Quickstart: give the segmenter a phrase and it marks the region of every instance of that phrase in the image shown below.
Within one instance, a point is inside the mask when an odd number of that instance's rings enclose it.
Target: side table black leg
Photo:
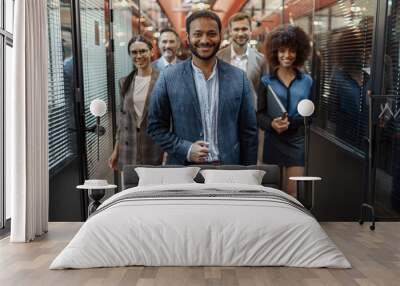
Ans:
[[[310,211],[312,211],[314,207],[315,203],[315,181],[312,181],[311,184],[311,202]]]
[[[100,205],[101,204],[100,200],[104,197],[105,193],[105,190],[103,189],[91,189],[93,190],[89,190],[89,196],[93,201],[89,204],[88,209],[88,215],[89,217],[92,213],[96,211],[96,210]]]
[[[313,182],[305,181],[297,181],[297,197],[300,202],[310,211],[313,207],[314,203],[314,197]],[[310,191],[310,183],[312,188]]]
[[[361,207],[361,217],[359,221],[359,224],[362,225],[367,218],[366,217],[368,214],[367,210],[368,211],[369,209],[371,223],[373,223],[370,226],[370,230],[375,230],[375,223],[376,219],[374,207],[372,205],[365,203],[363,203]]]
[[[304,181],[297,181],[297,198],[304,206],[305,201],[304,190]]]

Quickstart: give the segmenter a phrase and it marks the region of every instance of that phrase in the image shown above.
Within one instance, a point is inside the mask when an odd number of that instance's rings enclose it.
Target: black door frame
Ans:
[[[79,168],[79,181],[82,185],[88,177],[86,141],[86,136],[84,96],[84,84],[83,73],[81,32],[80,15],[80,0],[71,0],[72,34],[74,66],[73,87],[75,102],[75,114],[77,125],[77,134],[79,161],[80,161]],[[87,192],[82,191],[80,197],[81,197],[80,204],[82,217],[82,221],[86,220],[88,215],[87,210],[87,206],[89,201]]]
[[[380,95],[384,93],[384,85],[385,75],[384,70],[387,39],[388,15],[388,9],[389,1],[383,0],[378,0],[376,6],[375,26],[373,36],[373,43],[371,71],[372,84],[371,85],[371,93],[374,95]],[[375,202],[375,197],[374,197],[376,189],[376,181],[377,171],[375,150],[377,150],[375,134],[375,124],[373,119],[369,115],[368,122],[369,145],[368,148],[367,161],[366,163],[368,167],[367,178],[367,186],[366,188],[367,194],[366,198],[367,202]]]
[[[114,148],[116,140],[115,138],[117,126],[116,119],[116,111],[115,86],[114,51],[114,40],[113,21],[114,17],[112,8],[113,0],[105,0],[103,1],[108,4],[104,6],[108,8],[108,13],[104,13],[109,16],[105,18],[106,27],[106,35],[108,35],[108,45],[106,49],[107,61],[107,80],[109,89],[109,94],[108,96],[112,115],[113,145]],[[114,171],[114,180],[115,184],[119,180],[118,171]]]
[[[80,159],[79,181],[83,184],[85,179],[88,179],[88,168],[87,159],[86,136],[85,111],[84,78],[83,71],[81,27],[80,16],[80,0],[72,0],[72,28],[74,64],[74,88],[76,115],[76,120],[78,127],[78,151]],[[105,0],[103,1],[109,5],[104,5],[105,9],[109,9],[105,13],[106,35],[106,39],[109,43],[106,49],[107,65],[107,72],[108,96],[112,114],[112,123],[113,133],[115,132],[116,121],[115,112],[115,95],[113,50],[112,31],[112,17],[111,0]],[[87,192],[81,192],[81,206],[82,220],[86,220],[88,216],[87,208],[89,201]],[[115,140],[114,133],[113,135],[113,140]]]

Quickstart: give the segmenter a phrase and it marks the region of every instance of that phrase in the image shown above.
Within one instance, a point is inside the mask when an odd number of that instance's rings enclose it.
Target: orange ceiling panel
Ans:
[[[158,0],[158,2],[171,23],[173,28],[177,31],[183,41],[185,38],[185,18],[187,14],[187,11],[181,10],[182,0]],[[246,4],[247,0],[216,0],[212,8],[219,12],[216,12],[221,19],[222,24],[224,29],[227,26],[229,17],[230,17],[235,13],[241,10],[244,5]],[[298,18],[307,13],[310,12],[310,5],[305,5],[305,1],[291,0],[293,1],[286,1],[284,5],[290,9],[284,9],[284,13],[286,20],[289,15],[294,18]],[[281,12],[276,12],[264,19],[261,27],[255,30],[259,30],[267,28],[269,30],[281,24]],[[318,10],[328,6],[336,2],[336,0],[320,0],[315,2],[315,10]],[[255,31],[257,35],[257,31]]]
[[[227,26],[229,18],[234,14],[240,11],[243,6],[247,1],[245,0],[216,0],[212,8],[217,11],[222,11],[220,12],[216,12],[219,16],[221,20],[223,28]]]
[[[158,2],[161,7],[171,23],[174,29],[177,31],[183,41],[185,38],[185,19],[188,11],[180,10],[182,7],[182,0],[158,0]],[[240,10],[247,1],[245,0],[217,0],[214,4],[212,8],[216,10],[222,12],[216,12],[219,16],[221,20],[223,28],[226,27],[229,17]]]
[[[177,31],[180,36],[182,40],[185,39],[185,19],[187,12],[185,11],[178,11],[181,7],[181,0],[158,0],[158,2],[160,6],[168,18],[173,28]]]

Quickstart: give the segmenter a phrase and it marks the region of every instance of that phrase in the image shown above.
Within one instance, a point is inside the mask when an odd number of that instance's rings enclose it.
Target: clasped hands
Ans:
[[[195,142],[192,145],[190,153],[190,161],[196,163],[202,163],[206,162],[207,156],[208,158],[209,151],[208,147],[209,143],[200,140]]]
[[[283,133],[284,131],[288,130],[290,123],[286,112],[282,117],[278,117],[272,120],[271,125],[272,128],[279,134]]]

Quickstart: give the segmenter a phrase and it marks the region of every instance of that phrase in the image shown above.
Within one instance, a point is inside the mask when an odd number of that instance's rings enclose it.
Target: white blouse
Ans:
[[[146,100],[149,87],[151,79],[151,75],[149,76],[142,77],[137,75],[135,78],[135,82],[133,96],[134,107],[137,118],[136,123],[137,121],[137,128],[139,128],[143,119],[142,117]]]

